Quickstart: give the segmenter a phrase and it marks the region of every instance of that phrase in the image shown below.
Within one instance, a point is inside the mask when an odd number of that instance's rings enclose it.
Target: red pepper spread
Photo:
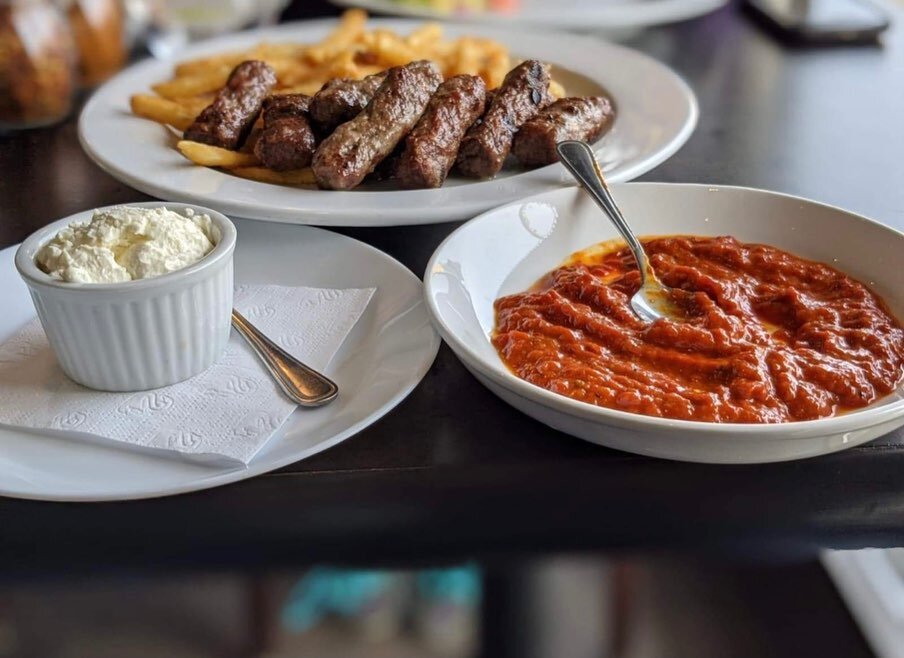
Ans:
[[[802,259],[774,247],[741,243],[733,238],[669,237],[643,240],[658,278],[678,291],[676,298],[688,315],[684,323],[664,319],[648,324],[635,317],[628,300],[639,287],[639,274],[630,251],[586,250],[549,274],[529,291],[496,300],[496,329],[492,341],[505,363],[517,376],[559,394],[604,407],[653,416],[710,422],[769,423],[815,419],[862,407],[893,391],[904,376],[904,331],[879,298],[863,284],[826,265]]]

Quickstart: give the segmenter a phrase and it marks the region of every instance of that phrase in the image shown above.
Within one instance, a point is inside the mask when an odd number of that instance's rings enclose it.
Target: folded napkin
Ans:
[[[107,439],[138,449],[164,449],[203,460],[237,462],[247,465],[296,407],[280,390],[242,338],[234,330],[224,354],[214,366],[190,380],[158,389],[134,393],[107,393],[85,388],[69,379],[60,369],[38,321],[34,319],[0,347],[0,424],[72,434],[73,438]],[[373,288],[340,290],[266,285],[237,287],[233,305],[247,318],[290,354],[319,370],[324,370],[364,311],[374,292]]]

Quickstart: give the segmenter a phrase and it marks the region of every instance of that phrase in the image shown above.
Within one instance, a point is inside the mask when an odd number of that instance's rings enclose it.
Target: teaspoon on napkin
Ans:
[[[338,386],[330,379],[291,356],[267,337],[236,310],[232,310],[232,325],[246,341],[288,397],[301,406],[314,407],[329,403],[338,396]]]

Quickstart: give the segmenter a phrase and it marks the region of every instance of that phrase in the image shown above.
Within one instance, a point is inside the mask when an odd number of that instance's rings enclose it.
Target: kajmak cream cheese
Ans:
[[[149,208],[119,206],[96,211],[89,222],[74,223],[58,232],[56,236],[39,250],[35,259],[38,266],[53,278],[67,282],[80,283],[110,283],[151,278],[184,268],[200,260],[213,249],[215,241],[210,217],[205,214],[197,215],[187,208],[184,215],[163,207]]]

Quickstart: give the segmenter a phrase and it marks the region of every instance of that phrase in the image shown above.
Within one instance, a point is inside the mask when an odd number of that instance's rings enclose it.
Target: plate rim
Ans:
[[[230,42],[285,37],[299,31],[308,32],[328,29],[336,24],[335,18],[288,22],[273,27],[248,30],[197,42],[166,61],[147,58],[129,66],[95,90],[82,109],[77,122],[79,144],[91,160],[111,176],[140,191],[154,196],[212,207],[225,214],[260,221],[321,226],[362,227],[430,224],[467,219],[499,204],[485,199],[475,201],[464,192],[458,198],[436,205],[436,190],[410,190],[330,192],[338,203],[306,202],[305,193],[323,193],[319,190],[298,189],[297,208],[282,203],[245,199],[221,199],[222,189],[201,194],[173,184],[163,184],[114,162],[113,157],[94,144],[88,134],[95,126],[96,114],[110,111],[110,106],[121,99],[112,97],[112,89],[135,76],[147,75],[144,70],[168,66],[177,61],[207,52],[235,48]],[[648,54],[626,46],[593,37],[521,27],[508,31],[497,25],[481,26],[460,22],[445,22],[444,26],[463,31],[478,30],[512,41],[520,37],[547,40],[559,38],[626,57],[668,79],[671,84],[670,90],[684,101],[680,126],[671,137],[646,154],[609,174],[611,182],[630,180],[650,171],[670,158],[689,140],[698,124],[700,112],[699,102],[691,86],[677,71]],[[507,182],[520,187],[551,185],[545,178],[565,173],[560,164],[554,163],[504,178],[473,182],[460,186],[464,190],[478,190],[484,194],[511,201],[532,192],[522,188],[513,195],[504,191]],[[422,24],[421,20],[405,18],[369,18],[369,25],[407,31]],[[218,185],[254,184],[254,188],[264,191],[271,185],[255,181],[245,181],[208,168]],[[574,71],[602,85],[599,73]],[[358,201],[350,211],[343,208],[342,198]],[[596,151],[605,152],[604,143]],[[272,186],[285,191],[285,186]],[[455,188],[439,188],[444,192]],[[143,93],[133,89],[128,93]],[[561,185],[561,175],[555,186]]]
[[[203,491],[258,477],[301,461],[342,443],[380,420],[405,400],[422,381],[435,362],[441,343],[441,338],[430,318],[429,312],[423,300],[423,283],[412,270],[387,253],[363,241],[335,232],[313,226],[305,226],[300,230],[323,233],[355,244],[357,249],[363,247],[421,288],[421,294],[410,297],[408,313],[420,306],[424,309],[424,326],[430,330],[430,340],[416,370],[409,370],[413,375],[405,385],[400,388],[381,405],[373,409],[360,420],[341,431],[311,447],[272,461],[265,467],[255,466],[256,457],[245,468],[237,467],[219,471],[212,469],[210,473],[188,483],[183,483],[150,492],[146,490],[122,494],[74,493],[70,494],[22,492],[0,483],[0,496],[24,500],[71,503],[147,500]],[[7,432],[44,435],[42,431],[5,425],[1,428]],[[14,254],[22,243],[17,243],[0,250],[0,254]],[[257,226],[252,221],[239,219],[251,227]],[[32,315],[27,322],[35,316],[33,307],[29,309]],[[377,340],[379,332],[374,332],[373,339]],[[9,276],[17,275],[14,269]],[[72,213],[73,217],[83,213]],[[81,211],[88,214],[93,210]],[[297,408],[292,415],[300,412]]]
[[[423,20],[471,22],[484,22],[490,24],[503,24],[509,20],[520,26],[538,24],[555,20],[554,27],[558,29],[577,30],[585,32],[591,30],[626,30],[677,22],[707,15],[725,6],[729,0],[656,0],[654,10],[645,5],[634,7],[632,2],[616,2],[603,7],[596,7],[588,17],[586,12],[581,12],[582,19],[563,20],[554,12],[545,13],[533,18],[526,18],[518,14],[510,15],[486,12],[445,15],[425,7],[400,5],[382,0],[329,0],[332,5],[349,8],[360,8],[370,11],[385,13],[401,17],[419,18]],[[672,10],[667,13],[662,7]]]
[[[879,425],[904,416],[904,398],[878,408],[862,409],[841,415],[813,420],[770,424],[714,423],[654,417],[591,405],[552,392],[528,382],[507,371],[498,371],[488,366],[474,350],[451,331],[443,319],[432,294],[433,280],[432,273],[444,248],[457,234],[468,226],[479,221],[490,221],[491,217],[504,209],[530,202],[547,202],[549,197],[579,191],[580,187],[572,186],[535,195],[491,209],[464,223],[443,240],[428,260],[423,279],[425,299],[429,313],[443,339],[458,357],[500,386],[540,406],[600,424],[641,431],[674,432],[694,432],[706,436],[725,433],[729,440],[744,440],[752,437],[765,441],[779,441],[816,439],[829,434],[849,432]],[[858,221],[873,225],[895,234],[904,241],[904,231],[844,208],[797,195],[745,186],[697,183],[655,182],[613,183],[614,193],[627,186],[657,188],[686,188],[763,194],[843,213]],[[869,416],[869,423],[858,423],[865,415]]]

